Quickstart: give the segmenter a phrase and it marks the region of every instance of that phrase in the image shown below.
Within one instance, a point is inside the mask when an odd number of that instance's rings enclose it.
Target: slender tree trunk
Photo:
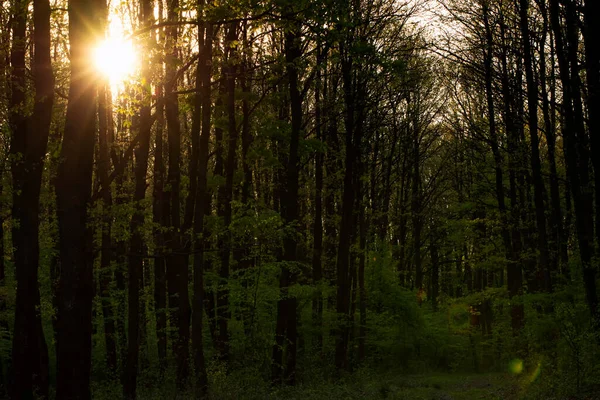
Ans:
[[[85,400],[91,398],[90,387],[93,277],[92,271],[91,248],[92,244],[90,232],[87,226],[87,208],[90,202],[94,147],[96,92],[95,77],[88,74],[89,59],[87,55],[97,30],[97,10],[92,0],[69,0],[69,30],[71,78],[60,164],[58,172],[56,189],[60,247],[61,271],[58,290],[57,381],[57,398],[68,400],[73,399]]]
[[[156,321],[156,331],[158,355],[159,367],[162,373],[165,369],[167,364],[167,341],[166,276],[164,249],[164,236],[160,228],[155,228],[153,234],[155,242],[154,275],[154,302]],[[163,211],[164,205],[164,185],[165,173],[163,157],[163,141],[164,119],[163,107],[160,103],[157,108],[157,122],[154,155],[153,214],[153,222],[157,227],[165,225],[164,215]],[[161,86],[157,86],[157,99],[162,102],[162,93]]]
[[[422,227],[421,204],[421,198],[420,147],[420,139],[418,127],[413,127],[412,158],[413,165],[412,170],[413,177],[412,178],[411,203],[411,214],[413,234],[413,260],[415,271],[415,288],[420,292],[423,288],[423,274],[421,254],[421,239]]]
[[[352,228],[354,201],[354,181],[356,154],[356,138],[358,134],[354,131],[360,129],[356,125],[359,121],[356,115],[356,88],[353,81],[353,67],[352,56],[347,53],[346,43],[342,43],[340,51],[342,58],[342,73],[345,108],[346,106],[344,121],[346,130],[345,137],[345,163],[342,202],[342,213],[340,225],[337,264],[337,285],[336,308],[339,327],[336,338],[335,365],[340,370],[349,368],[348,358],[349,332],[350,323],[349,319],[350,305],[350,286],[351,282],[350,275],[350,250],[352,238]]]
[[[438,306],[439,282],[439,276],[440,268],[438,247],[437,240],[435,233],[430,234],[431,242],[430,246],[431,266],[431,284],[432,288],[431,293],[431,299],[433,310],[437,312]]]
[[[513,96],[510,88],[507,56],[507,47],[504,20],[501,25],[502,53],[502,69],[501,73],[503,102],[503,116],[507,137],[509,157],[509,195],[511,208],[510,217],[510,225],[508,215],[503,224],[507,231],[511,225],[511,234],[503,233],[503,236],[507,250],[507,287],[511,298],[522,293],[521,240],[521,234],[519,230],[519,221],[516,176],[517,150],[518,152],[516,129],[514,125],[515,118],[512,107],[513,101]],[[523,305],[515,301],[511,306],[511,326],[515,335],[521,330],[523,323]]]
[[[167,269],[167,287],[169,294],[170,321],[177,330],[173,343],[175,352],[177,371],[177,378],[180,388],[185,386],[189,373],[189,340],[190,312],[188,288],[188,273],[182,246],[181,217],[180,213],[181,153],[181,133],[178,101],[175,86],[178,34],[176,25],[168,28],[166,33],[167,47],[166,78],[167,85],[165,89],[165,107],[167,123],[168,149],[168,173],[167,177],[169,206],[169,223],[171,230],[170,234],[169,253],[166,259]],[[172,22],[177,22],[179,17],[179,0],[169,0],[168,5],[168,19]]]
[[[135,151],[135,169],[134,174],[135,184],[133,200],[135,209],[130,224],[131,237],[129,249],[128,278],[128,347],[123,388],[123,394],[126,399],[135,399],[137,395],[137,376],[139,365],[139,352],[142,333],[140,326],[145,309],[141,304],[143,291],[143,257],[145,250],[143,241],[144,209],[142,203],[146,193],[146,181],[151,133],[151,93],[146,91],[141,93],[141,106],[139,118],[139,143]],[[141,4],[141,26],[149,26],[153,25],[153,4],[151,0],[143,0]],[[150,61],[146,52],[142,57],[142,79],[149,88],[152,80],[150,69]],[[147,44],[150,39],[146,37]]]
[[[274,383],[284,382],[294,386],[296,378],[297,328],[297,299],[288,292],[294,280],[289,267],[297,261],[297,239],[295,233],[287,233],[284,238],[283,264],[279,282],[280,296],[277,305],[276,343],[273,347],[272,372],[272,379]],[[296,25],[286,33],[284,41],[286,64],[286,71],[289,87],[291,114],[291,127],[290,146],[285,177],[286,184],[281,205],[281,212],[288,227],[295,231],[298,218],[299,164],[298,150],[302,124],[302,100],[299,85],[298,71],[296,63],[301,56],[300,27]],[[283,357],[286,344],[287,361]]]
[[[108,106],[107,95],[105,87],[106,82],[102,82],[99,86],[98,91],[99,148],[97,167],[97,172],[101,186],[105,189],[102,194],[102,226],[99,280],[101,302],[104,324],[107,370],[116,372],[118,367],[116,342],[115,317],[112,303],[110,297],[110,286],[112,279],[111,265],[113,252],[111,235],[112,227],[112,198],[109,180],[110,157],[109,153],[111,144],[109,141],[107,124],[109,123],[108,113],[112,112]]]
[[[556,159],[556,127],[554,121],[555,110],[549,105],[554,103],[553,99],[548,99],[547,78],[547,74],[546,70],[547,66],[546,43],[549,27],[546,4],[546,0],[540,0],[540,5],[543,15],[543,21],[542,38],[540,46],[540,77],[542,101],[542,108],[544,120],[544,132],[546,140],[550,173],[549,181],[550,185],[551,219],[551,233],[553,246],[549,247],[555,249],[551,255],[550,267],[551,273],[557,273],[559,269],[559,261],[563,270],[566,263],[566,257],[563,253],[563,249],[566,250],[563,225],[563,219],[560,196],[559,182]],[[552,72],[550,79],[553,86],[556,78]],[[554,71],[554,61],[552,57],[551,64]]]
[[[322,211],[323,207],[322,203],[323,193],[323,170],[324,152],[317,152],[315,155],[315,208],[313,232],[313,244],[312,273],[313,283],[316,287],[312,308],[313,318],[313,322],[317,333],[316,344],[317,351],[321,352],[323,344],[323,332],[322,325],[323,303],[322,294],[319,287],[322,283],[321,281],[323,277],[322,268],[323,238],[323,215]],[[321,82],[321,71],[318,65],[315,87],[315,119],[316,139],[323,141],[322,132]],[[319,45],[319,52],[321,50]]]
[[[365,283],[365,272],[367,252],[367,235],[368,231],[366,214],[364,205],[360,203],[358,216],[359,222],[359,252],[358,271],[357,276],[358,280],[359,310],[360,315],[359,320],[358,347],[358,362],[360,363],[364,362],[366,354],[367,316],[367,293]],[[364,188],[364,183],[359,182],[360,187]],[[362,188],[360,192],[365,191]]]
[[[229,335],[228,322],[230,318],[229,303],[229,281],[231,248],[232,244],[230,228],[232,216],[233,184],[236,162],[237,138],[237,130],[235,112],[235,76],[237,68],[235,64],[235,53],[231,45],[237,38],[238,23],[230,23],[225,43],[227,59],[227,64],[224,68],[225,72],[226,102],[226,112],[228,120],[228,139],[227,156],[224,167],[225,185],[220,188],[219,195],[219,216],[223,218],[223,231],[220,236],[219,243],[220,266],[219,275],[220,280],[217,295],[217,317],[219,329],[218,341],[221,361],[229,361]]]
[[[531,165],[533,177],[535,214],[536,218],[539,259],[538,264],[540,271],[536,279],[542,280],[545,291],[552,291],[550,276],[549,259],[548,240],[546,228],[546,220],[544,198],[545,189],[542,175],[539,151],[538,120],[538,84],[535,78],[532,57],[533,57],[529,27],[529,0],[520,0],[520,23],[523,46],[523,58],[527,83],[528,119],[529,125],[531,157]]]
[[[194,247],[195,251],[193,269],[194,282],[193,286],[192,343],[196,381],[196,397],[201,398],[206,394],[208,385],[203,348],[203,317],[204,295],[204,247],[207,242],[205,235],[207,231],[203,221],[209,210],[207,181],[208,165],[208,151],[211,127],[211,88],[213,29],[212,24],[200,25],[199,34],[199,41],[202,45],[196,77],[196,87],[200,90],[195,99],[195,118],[201,117],[199,129],[201,129],[199,141],[200,148],[198,170],[198,178],[195,215],[193,228],[194,236]]]
[[[243,179],[241,193],[241,204],[247,216],[253,215],[253,205],[251,201],[254,197],[252,190],[253,183],[251,162],[249,158],[250,147],[253,140],[250,128],[250,109],[248,96],[251,91],[250,86],[252,79],[249,62],[250,44],[248,40],[248,23],[245,21],[242,28],[243,41],[242,60],[239,76],[240,82],[240,89],[245,94],[242,99],[242,129],[241,133],[242,151],[242,161]],[[236,247],[233,251],[233,256],[236,262],[240,281],[244,291],[241,301],[241,318],[244,324],[244,330],[247,337],[251,336],[253,327],[252,325],[253,317],[252,306],[250,303],[250,282],[251,278],[250,269],[254,264],[254,258],[252,254],[252,246],[254,242],[254,238],[251,231],[247,230],[239,235],[240,239]]]
[[[577,235],[582,265],[586,298],[591,314],[597,318],[598,308],[598,301],[595,282],[596,272],[592,264],[592,260],[594,256],[593,239],[593,207],[592,192],[589,187],[589,175],[588,166],[589,158],[583,122],[577,52],[578,39],[577,26],[577,16],[575,6],[571,0],[567,0],[566,44],[564,38],[563,25],[560,18],[560,6],[558,0],[550,0],[550,7],[551,24],[554,34],[556,53],[559,65],[560,77],[563,88],[563,113],[564,117],[563,131],[564,149],[568,180],[573,196]]]

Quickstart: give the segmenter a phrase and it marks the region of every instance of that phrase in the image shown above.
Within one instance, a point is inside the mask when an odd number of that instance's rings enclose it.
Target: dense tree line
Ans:
[[[597,285],[597,253],[600,242],[600,131],[600,55],[593,42],[600,24],[593,0],[362,1],[358,0],[197,1],[143,0],[112,4],[103,0],[1,0],[0,72],[0,390],[11,398],[91,399],[93,382],[117,382],[124,398],[138,399],[141,383],[172,378],[176,391],[206,398],[220,375],[252,370],[275,387],[308,381],[312,368],[336,379],[390,359],[389,352],[410,359],[422,358],[423,338],[447,320],[445,335],[461,343],[465,363],[476,370],[497,368],[503,358],[546,356],[553,372],[577,363],[577,391],[593,372],[600,322]],[[135,74],[117,86],[93,64],[93,49],[109,34],[110,22],[118,17],[129,24],[121,34],[134,42],[138,58]],[[450,368],[452,350],[445,349],[430,357],[435,368]],[[418,333],[409,341],[401,326]],[[468,321],[457,329],[455,318]]]

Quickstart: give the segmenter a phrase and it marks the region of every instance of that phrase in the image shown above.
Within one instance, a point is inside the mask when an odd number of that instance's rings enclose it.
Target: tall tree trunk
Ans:
[[[523,47],[523,58],[525,70],[527,87],[528,115],[530,139],[531,159],[531,165],[533,178],[535,214],[536,218],[539,257],[538,266],[540,270],[536,279],[542,280],[545,291],[551,291],[551,282],[550,277],[548,241],[546,227],[546,220],[544,198],[545,189],[542,175],[539,151],[538,120],[538,84],[535,78],[534,69],[532,58],[533,57],[529,27],[529,0],[520,0],[519,15],[520,13],[520,24]]]
[[[243,176],[241,195],[241,202],[243,209],[247,216],[252,216],[254,212],[252,201],[254,197],[252,191],[253,183],[251,161],[248,156],[253,139],[251,131],[249,96],[252,77],[249,61],[250,44],[248,40],[248,22],[244,21],[242,28],[243,42],[242,59],[239,76],[241,92],[245,94],[242,99],[242,120],[241,134],[242,150],[241,157]],[[237,265],[239,279],[244,290],[240,304],[241,318],[244,324],[244,330],[247,337],[252,334],[253,308],[250,302],[250,284],[251,278],[250,269],[254,264],[254,258],[252,254],[252,246],[255,241],[251,231],[246,230],[239,235],[239,241],[236,248],[232,250],[234,259]]]
[[[340,370],[349,368],[348,357],[350,294],[350,250],[352,239],[352,230],[354,199],[354,179],[356,155],[356,132],[358,119],[356,115],[356,88],[353,81],[354,67],[352,57],[349,53],[344,42],[340,47],[344,96],[345,109],[344,122],[346,131],[345,136],[345,163],[342,202],[342,214],[340,224],[337,265],[337,284],[336,307],[339,327],[336,338],[335,365]]]
[[[577,237],[580,253],[587,301],[591,314],[597,318],[598,308],[598,301],[595,282],[596,272],[592,264],[592,260],[594,256],[593,239],[593,207],[592,192],[589,188],[589,176],[588,165],[589,159],[582,115],[579,72],[577,55],[578,37],[577,28],[578,22],[574,3],[570,0],[566,0],[566,13],[567,17],[566,26],[566,43],[560,16],[560,6],[558,0],[550,0],[550,14],[561,80],[563,88],[563,129],[564,149],[568,181],[573,197]]]
[[[107,370],[114,372],[118,371],[115,323],[115,315],[110,297],[110,286],[112,278],[111,266],[112,258],[112,240],[111,236],[112,226],[112,194],[109,188],[110,146],[108,131],[109,115],[112,111],[108,108],[106,82],[101,82],[98,88],[98,110],[99,132],[99,147],[97,167],[97,172],[101,186],[106,189],[102,191],[102,224],[99,277],[100,295],[103,315]]]
[[[358,271],[357,276],[358,280],[359,312],[360,313],[359,320],[358,347],[358,362],[360,363],[364,362],[366,354],[367,316],[367,293],[365,283],[365,272],[367,252],[367,233],[368,235],[367,220],[365,211],[366,207],[362,204],[359,204],[359,212],[358,216],[359,222],[359,252]],[[361,195],[364,190],[365,184],[359,180],[360,189]]]
[[[219,190],[219,216],[223,218],[223,226],[224,232],[220,233],[219,244],[220,267],[219,274],[220,281],[217,296],[217,317],[219,329],[218,346],[221,360],[228,361],[229,357],[229,335],[228,322],[230,318],[229,303],[229,289],[230,259],[232,243],[230,228],[232,216],[233,184],[236,163],[237,133],[235,110],[235,78],[236,70],[234,49],[231,44],[237,39],[238,23],[231,23],[229,27],[225,42],[227,64],[224,68],[225,72],[226,102],[226,112],[228,120],[228,138],[227,155],[224,167],[225,183]]]
[[[508,167],[509,173],[509,195],[511,208],[510,217],[510,224],[508,216],[504,224],[507,230],[511,227],[511,234],[503,233],[504,240],[507,248],[507,285],[510,298],[522,294],[521,239],[521,234],[519,230],[519,221],[516,179],[516,163],[518,147],[516,129],[514,125],[515,118],[512,107],[513,101],[513,96],[510,85],[509,79],[507,47],[504,21],[501,22],[502,57],[501,62],[502,66],[501,79],[503,102],[503,116],[507,137],[509,157]],[[515,335],[521,330],[523,322],[523,305],[515,301],[511,306],[511,326]]]
[[[552,224],[550,228],[552,239],[550,249],[555,248],[552,252],[550,265],[551,273],[558,273],[559,262],[562,269],[564,269],[567,261],[566,252],[566,241],[564,237],[563,219],[560,195],[559,182],[556,159],[556,134],[554,102],[554,98],[548,99],[547,78],[547,70],[546,39],[548,35],[549,25],[545,0],[539,0],[543,18],[542,40],[540,46],[540,76],[542,103],[542,108],[544,120],[544,132],[546,140],[550,173],[549,181],[550,185],[550,199],[552,211],[550,220]],[[554,85],[555,79],[554,73],[550,73],[551,85]],[[554,60],[552,56],[551,63],[552,72],[554,69]],[[551,88],[551,93],[555,90]],[[553,52],[552,46],[550,51]]]
[[[420,156],[420,137],[418,128],[414,125],[412,135],[412,179],[411,202],[411,214],[413,234],[413,260],[415,271],[415,288],[419,291],[423,290],[423,273],[421,251],[421,236],[423,223],[421,213],[421,178],[420,165],[421,161]]]
[[[208,212],[208,191],[207,184],[208,162],[208,151],[211,127],[211,88],[213,29],[212,24],[200,25],[199,34],[199,41],[201,45],[199,62],[197,67],[196,86],[199,91],[195,98],[195,118],[202,118],[197,129],[201,130],[199,140],[200,150],[198,168],[198,178],[195,214],[193,229],[194,234],[193,239],[195,253],[194,257],[193,272],[194,279],[193,288],[192,343],[196,381],[196,397],[201,399],[206,393],[208,384],[204,359],[203,342],[204,275],[204,246],[207,241],[204,235],[205,230],[204,219]]]
[[[173,342],[177,368],[177,378],[180,388],[185,386],[189,371],[189,333],[190,313],[188,287],[188,273],[182,249],[182,238],[180,209],[181,157],[181,130],[180,126],[178,100],[175,91],[176,82],[177,44],[178,37],[177,26],[168,27],[166,32],[167,48],[165,103],[165,107],[167,123],[168,149],[168,175],[167,173],[169,210],[170,217],[169,224],[171,229],[170,236],[169,253],[166,259],[167,265],[167,286],[169,297],[170,322],[178,330]],[[168,5],[168,21],[176,23],[179,18],[179,0],[169,0]]]
[[[165,370],[167,363],[167,332],[166,287],[166,275],[164,250],[164,236],[160,227],[165,225],[164,215],[163,210],[165,201],[164,198],[164,186],[165,172],[163,156],[164,107],[159,103],[156,111],[157,115],[157,123],[155,141],[154,157],[153,192],[153,222],[156,227],[153,233],[155,242],[154,275],[154,302],[156,321],[156,329],[157,345],[159,366],[161,373]],[[157,88],[157,97],[160,103],[162,100],[162,88],[159,84]]]
[[[61,271],[58,290],[57,381],[57,398],[68,400],[73,399],[85,400],[91,398],[90,387],[93,280],[91,252],[92,241],[90,232],[87,226],[87,208],[90,200],[94,149],[96,94],[95,76],[90,76],[88,52],[97,31],[97,9],[93,0],[69,0],[69,33],[71,72],[71,79],[60,165],[58,171],[56,189],[60,247]]]
[[[298,149],[302,125],[302,100],[299,85],[297,62],[301,56],[300,28],[296,23],[290,30],[286,32],[284,41],[286,65],[286,74],[288,79],[291,111],[291,126],[290,145],[285,176],[286,184],[281,205],[281,212],[286,224],[294,233],[287,233],[284,238],[283,263],[279,282],[280,296],[277,305],[276,343],[273,347],[272,372],[272,381],[277,384],[283,380],[286,384],[294,385],[296,377],[297,329],[297,299],[288,292],[294,280],[289,267],[297,261],[297,239],[295,234],[298,215],[299,165]],[[287,360],[283,359],[285,343],[287,343]]]
[[[123,394],[126,399],[135,399],[137,395],[137,375],[139,364],[139,351],[142,331],[140,325],[145,309],[141,304],[141,295],[144,289],[143,284],[143,257],[145,250],[142,230],[145,218],[142,202],[146,193],[146,181],[151,133],[151,103],[152,95],[147,89],[141,93],[141,107],[139,117],[139,143],[135,151],[135,167],[134,174],[135,184],[133,200],[135,209],[130,223],[131,239],[130,237],[128,272],[128,344],[127,357],[123,387]],[[146,27],[153,25],[153,5],[152,0],[143,0],[141,4],[141,26]],[[145,51],[141,61],[142,67],[142,80],[149,89],[152,80],[149,57]],[[146,35],[146,45],[150,42],[150,38]]]
[[[316,344],[317,351],[321,352],[323,343],[322,325],[323,303],[322,294],[319,287],[322,283],[321,281],[323,277],[322,268],[323,236],[323,215],[322,211],[323,207],[322,203],[323,193],[323,169],[324,153],[319,151],[315,155],[315,209],[313,231],[313,244],[312,273],[313,283],[316,287],[312,305],[313,321],[317,333]],[[318,67],[315,85],[315,127],[317,140],[323,140],[322,131],[321,83],[321,71],[319,65]],[[320,45],[318,51],[321,51]]]
[[[430,242],[431,269],[431,299],[433,310],[437,312],[438,306],[439,282],[439,276],[440,268],[438,246],[436,232],[432,232],[430,235],[431,244]]]
[[[13,216],[18,222],[13,228],[14,257],[17,281],[17,286],[12,358],[14,377],[12,392],[13,398],[30,398],[35,394],[45,398],[48,394],[48,351],[41,323],[40,296],[38,285],[39,245],[39,206],[42,175],[50,128],[54,95],[54,78],[51,65],[50,50],[50,6],[48,0],[35,0],[33,20],[34,26],[34,57],[33,62],[35,95],[33,115],[30,119],[23,114],[25,103],[25,32],[27,1],[17,1],[11,58],[13,70],[11,80],[12,85],[11,114],[13,134],[11,151],[15,157],[12,164],[13,182]]]
[[[154,259],[154,302],[156,322],[156,332],[159,367],[161,375],[165,371],[167,364],[167,299],[166,274],[165,237],[162,228],[167,225],[165,208],[168,204],[165,197],[164,188],[166,173],[164,159],[164,128],[165,124],[164,113],[164,85],[158,84],[156,88],[157,105],[156,114],[156,125],[153,174],[153,200],[152,207],[154,228],[153,233],[156,255]],[[158,1],[158,11],[159,23],[163,22],[164,7],[162,1]],[[159,45],[164,46],[164,31],[159,31]],[[163,61],[158,65],[163,66]]]

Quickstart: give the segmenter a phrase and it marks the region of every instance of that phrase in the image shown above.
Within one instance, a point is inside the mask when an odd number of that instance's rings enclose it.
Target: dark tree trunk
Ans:
[[[536,220],[539,257],[539,270],[536,276],[536,280],[541,280],[546,291],[552,291],[550,276],[549,259],[548,240],[546,228],[546,220],[544,198],[545,189],[542,174],[539,150],[538,121],[538,83],[535,78],[535,73],[532,58],[533,57],[529,27],[529,0],[520,0],[520,24],[523,46],[523,58],[525,70],[527,86],[527,91],[529,132],[531,141],[530,146],[531,151],[530,158],[533,178],[534,194],[534,204]]]
[[[113,307],[110,297],[110,286],[112,279],[111,267],[112,255],[112,240],[111,236],[112,226],[112,198],[109,180],[110,157],[109,153],[111,144],[109,141],[108,128],[109,119],[107,115],[113,111],[108,108],[107,94],[105,86],[107,82],[102,82],[98,88],[99,145],[97,172],[101,186],[106,189],[102,191],[102,225],[99,278],[100,293],[103,316],[106,352],[106,361],[108,371],[116,372],[118,370],[116,341],[115,318]]]
[[[564,236],[563,217],[561,205],[559,181],[556,158],[556,132],[555,119],[556,111],[554,107],[555,101],[553,93],[555,89],[551,88],[551,99],[548,98],[546,64],[546,40],[549,28],[549,23],[547,13],[546,0],[540,0],[540,5],[543,16],[543,21],[542,38],[540,46],[540,77],[542,101],[542,108],[544,120],[544,132],[546,140],[550,173],[549,181],[550,185],[550,201],[552,210],[550,219],[551,223],[550,231],[551,232],[550,249],[554,249],[551,253],[550,270],[551,274],[557,274],[560,262],[561,270],[565,269],[567,261],[566,248],[566,240]],[[551,85],[555,86],[554,65],[554,58],[552,55],[551,62],[552,73],[550,77],[551,81]],[[550,51],[553,52],[552,46]]]
[[[201,398],[206,394],[208,382],[205,365],[203,346],[203,318],[204,296],[204,247],[206,242],[204,220],[205,215],[209,212],[207,199],[208,195],[207,181],[208,165],[208,150],[211,127],[211,88],[213,29],[211,24],[199,25],[199,33],[198,37],[201,44],[200,55],[196,78],[196,86],[199,92],[195,97],[195,113],[194,118],[201,118],[201,120],[194,120],[198,124],[196,129],[201,130],[199,138],[200,151],[199,153],[197,194],[195,200],[195,216],[193,226],[193,240],[195,253],[194,257],[193,272],[194,279],[193,288],[192,343],[196,382],[196,397]]]
[[[323,238],[323,200],[323,169],[324,153],[319,151],[315,155],[315,194],[314,205],[315,211],[314,215],[313,238],[312,275],[313,283],[316,287],[312,305],[313,321],[316,331],[316,348],[318,352],[322,351],[323,341],[322,325],[323,303],[322,293],[319,287],[322,283],[321,281],[323,277],[322,268]],[[323,140],[322,129],[321,82],[321,71],[318,65],[317,75],[315,85],[315,119],[316,139],[321,141]],[[321,50],[319,45],[319,52]]]
[[[218,288],[218,280],[216,286],[213,279],[210,283],[209,287],[205,288],[205,304],[209,325],[212,340],[218,352],[222,355],[219,338],[217,302]],[[223,143],[223,130],[221,126],[216,125],[214,131],[215,141],[214,159],[215,157],[214,168],[214,175],[219,176],[223,176],[224,172]],[[223,116],[223,102],[222,100],[225,96],[225,81],[222,74],[219,80],[218,95],[215,107],[221,119]],[[213,272],[212,268],[214,257],[209,257],[206,261],[205,270]],[[207,215],[211,215],[212,193],[206,197],[208,198],[208,203],[206,207]],[[211,235],[210,230],[205,227],[204,231],[207,247],[210,241],[208,240]],[[216,191],[218,196],[224,191],[221,185]]]
[[[71,77],[64,134],[56,185],[57,208],[60,244],[61,271],[58,290],[57,383],[57,398],[68,400],[73,399],[85,400],[91,397],[90,388],[93,281],[91,251],[92,243],[90,231],[87,227],[87,209],[90,202],[94,147],[96,92],[95,77],[88,74],[88,50],[97,31],[97,8],[92,0],[70,0],[69,5],[69,30]]]
[[[189,340],[190,312],[188,288],[188,273],[182,246],[181,217],[180,213],[181,153],[181,133],[178,100],[175,92],[176,82],[175,83],[177,64],[177,25],[168,28],[166,33],[167,49],[165,101],[165,108],[167,123],[168,149],[168,170],[167,179],[168,185],[169,217],[170,234],[169,253],[166,258],[167,270],[167,286],[169,298],[170,321],[177,330],[173,343],[177,368],[177,378],[180,388],[185,386],[189,373]],[[168,20],[172,22],[178,22],[179,4],[178,0],[169,0],[168,5]]]
[[[156,331],[158,355],[159,367],[161,374],[165,370],[167,363],[167,343],[166,276],[164,249],[164,236],[161,228],[155,228],[153,234],[155,243],[154,274],[154,301],[156,321]],[[157,107],[157,122],[154,155],[153,210],[153,223],[157,226],[164,226],[165,222],[163,210],[165,201],[164,198],[164,187],[165,171],[163,157],[164,108],[160,103]],[[161,86],[158,86],[157,91],[158,100],[162,102],[162,93]]]
[[[412,135],[412,178],[411,201],[411,210],[413,249],[413,262],[415,270],[415,288],[419,291],[423,289],[423,273],[421,253],[421,236],[423,223],[421,213],[421,180],[420,165],[421,161],[420,156],[420,142],[419,129],[415,126]]]
[[[355,187],[354,183],[355,167],[360,140],[361,126],[362,121],[357,112],[357,84],[353,81],[354,69],[354,64],[345,43],[341,43],[340,48],[345,109],[344,122],[346,131],[345,136],[345,160],[342,202],[342,212],[339,233],[337,268],[337,286],[336,305],[339,327],[336,337],[335,364],[339,370],[349,369],[348,356],[350,322],[349,317],[351,296],[350,255],[350,249],[352,242],[352,233],[353,213],[355,197]]]
[[[358,352],[358,362],[360,363],[364,362],[366,354],[366,348],[367,322],[367,293],[365,283],[365,273],[367,250],[367,235],[368,231],[367,224],[367,220],[365,211],[366,207],[362,204],[359,204],[359,212],[358,216],[359,222],[359,255],[357,277],[358,281],[359,313]],[[364,183],[358,182],[361,187],[361,192],[364,191]]]
[[[437,312],[438,306],[439,282],[439,276],[440,268],[438,246],[437,239],[435,233],[431,233],[430,255],[431,257],[431,299],[433,310]]]
[[[229,335],[228,322],[230,318],[229,303],[229,289],[230,259],[232,242],[230,228],[232,216],[233,184],[233,178],[235,173],[237,141],[237,130],[235,112],[235,76],[237,68],[235,64],[235,53],[231,45],[237,37],[238,23],[230,23],[225,43],[227,64],[224,68],[226,95],[226,112],[228,120],[228,137],[227,156],[224,167],[225,183],[219,190],[219,216],[223,218],[223,230],[219,239],[219,249],[220,263],[219,276],[220,280],[217,295],[217,316],[219,331],[218,342],[219,356],[222,361],[229,361]]]
[[[25,46],[26,2],[17,2],[13,36],[13,45],[11,59],[13,70],[11,78],[12,88],[11,107],[14,111],[11,116],[13,131],[11,151],[15,157],[12,164],[13,184],[13,217],[19,222],[13,226],[14,257],[17,283],[12,359],[14,378],[11,394],[15,398],[30,398],[35,394],[44,398],[48,396],[48,351],[41,323],[40,296],[38,285],[39,245],[39,205],[42,175],[50,128],[54,95],[54,78],[51,65],[50,50],[50,6],[48,0],[35,0],[33,20],[34,26],[33,44],[35,49],[33,63],[35,94],[33,116],[29,118],[22,114],[25,103]]]
[[[483,16],[486,33],[486,41],[485,60],[484,64],[487,107],[488,114],[491,146],[495,164],[495,173],[496,197],[500,213],[502,228],[502,237],[508,262],[507,270],[511,268],[510,263],[514,258],[508,225],[504,189],[504,181],[502,165],[503,159],[499,149],[495,112],[495,106],[493,88],[493,77],[494,73],[493,66],[493,57],[494,41],[489,19],[489,9],[486,2],[484,5],[484,12]]]
[[[573,197],[577,237],[580,253],[587,301],[591,314],[597,318],[598,308],[595,277],[597,273],[591,262],[594,256],[593,239],[593,208],[592,191],[589,187],[589,173],[588,168],[589,156],[587,146],[587,141],[584,129],[581,102],[581,93],[577,53],[578,39],[577,25],[578,21],[574,3],[570,0],[566,0],[566,43],[560,16],[560,6],[558,0],[550,0],[550,7],[551,24],[553,29],[561,82],[563,87],[563,129],[564,149],[568,181]]]
[[[242,149],[241,158],[243,174],[243,179],[241,193],[241,204],[247,216],[253,215],[253,204],[250,203],[254,196],[252,192],[253,179],[252,175],[251,160],[249,160],[249,151],[253,139],[250,129],[250,109],[248,95],[251,92],[250,87],[252,80],[252,75],[247,54],[251,51],[248,39],[248,24],[244,21],[242,31],[243,39],[243,59],[240,68],[239,78],[241,91],[245,94],[242,99],[242,128],[241,135]],[[233,252],[233,256],[236,262],[240,281],[244,291],[240,304],[241,318],[244,324],[244,331],[247,336],[252,335],[253,323],[253,315],[252,306],[249,301],[249,289],[251,277],[249,269],[254,265],[254,259],[252,255],[252,247],[254,240],[251,231],[247,230],[238,234],[239,240]]]
[[[522,280],[521,253],[522,247],[518,208],[516,173],[518,158],[518,138],[517,129],[514,125],[515,117],[512,107],[514,100],[509,81],[507,46],[504,20],[501,25],[502,53],[502,69],[501,74],[503,102],[503,116],[507,137],[509,157],[509,195],[511,208],[510,223],[508,215],[503,224],[507,231],[511,226],[511,234],[503,233],[503,237],[507,248],[507,285],[510,298],[522,294]],[[515,335],[522,329],[524,314],[523,305],[515,300],[511,306],[511,325]]]
[[[151,132],[151,93],[142,91],[141,100],[141,106],[139,118],[139,143],[135,151],[135,167],[134,174],[135,184],[133,200],[135,209],[130,224],[131,237],[129,249],[128,278],[128,343],[127,358],[124,375],[123,388],[123,394],[126,399],[135,399],[137,395],[137,376],[139,364],[139,354],[142,332],[140,326],[145,310],[141,303],[141,295],[144,289],[143,284],[143,266],[145,247],[143,241],[144,209],[141,204],[145,197],[146,191],[146,182]],[[141,4],[141,26],[149,26],[153,25],[153,5],[152,0],[143,0]],[[150,61],[148,55],[143,55],[141,60],[142,68],[142,80],[149,86],[152,80],[150,69]]]
[[[289,267],[297,261],[297,239],[295,233],[287,233],[284,238],[283,264],[279,282],[280,296],[277,305],[276,343],[273,347],[272,372],[272,382],[277,383],[283,382],[294,386],[296,378],[297,328],[297,299],[289,294],[289,288],[294,280]],[[281,212],[288,227],[293,231],[297,230],[296,224],[298,219],[299,162],[298,149],[302,125],[302,100],[299,88],[298,70],[296,63],[301,56],[300,27],[295,25],[285,35],[284,44],[285,48],[286,70],[289,87],[291,114],[291,128],[290,145],[286,169],[285,180],[286,184],[281,205]],[[284,347],[286,347],[287,360],[283,360]]]

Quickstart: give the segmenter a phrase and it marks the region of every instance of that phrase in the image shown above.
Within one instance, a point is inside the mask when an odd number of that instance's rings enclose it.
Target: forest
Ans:
[[[597,290],[600,249],[600,3],[587,0],[0,0],[0,398],[61,400],[112,399],[600,399],[600,313]]]

